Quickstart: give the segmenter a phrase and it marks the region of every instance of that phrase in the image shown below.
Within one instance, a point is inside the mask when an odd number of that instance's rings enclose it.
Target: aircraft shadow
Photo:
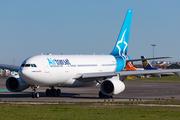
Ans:
[[[54,98],[52,97],[56,98],[67,98],[82,99],[107,99],[105,98],[99,98],[98,95],[82,95],[75,93],[61,93],[61,96],[60,97],[58,96],[59,97],[50,96],[46,96],[45,92],[38,92],[41,99],[42,98]],[[31,96],[32,92],[15,92],[17,93],[11,92],[1,92],[0,94],[0,98],[31,98]],[[117,97],[114,97],[114,99],[116,99],[120,97],[115,96]],[[122,99],[128,99],[126,98],[120,98]]]
[[[1,92],[0,94],[0,98],[27,98],[31,97],[32,92],[14,92],[16,93],[12,92]],[[71,98],[77,98],[92,99],[98,99],[96,98],[100,99],[99,98],[98,96],[90,96],[86,95],[85,97],[83,94],[83,96],[79,94],[75,93],[61,93],[60,99],[61,98],[68,98],[66,97]],[[46,96],[45,92],[38,92],[40,97],[55,97],[53,96]],[[56,97],[57,98],[60,96]]]

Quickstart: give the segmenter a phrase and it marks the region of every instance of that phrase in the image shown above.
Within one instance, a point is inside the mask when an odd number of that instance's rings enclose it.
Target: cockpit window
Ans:
[[[37,67],[36,64],[22,64],[21,67]]]
[[[21,67],[24,67],[25,65],[26,64],[22,64]]]
[[[25,64],[25,67],[30,67],[30,64]]]
[[[34,64],[31,64],[31,67],[38,67]]]

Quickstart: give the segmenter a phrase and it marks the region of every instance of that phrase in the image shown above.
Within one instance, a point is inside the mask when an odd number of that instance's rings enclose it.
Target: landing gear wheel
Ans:
[[[100,91],[99,92],[99,98],[103,98],[104,94]]]
[[[32,98],[35,98],[35,93],[33,91],[32,95]]]
[[[34,92],[32,92],[32,98],[39,98],[39,93],[36,92],[37,88],[39,88],[39,86],[37,85],[33,86],[30,87],[32,88]]]
[[[38,98],[39,98],[39,93],[35,93],[35,97]]]
[[[46,89],[46,96],[50,96],[50,90],[48,89]]]
[[[53,89],[53,96],[57,96],[57,90],[55,89]]]
[[[54,89],[54,86],[51,86],[51,89],[46,89],[46,96],[56,96],[54,97],[60,96],[61,92],[61,90],[59,89]]]
[[[113,98],[113,96],[108,96],[111,98]]]
[[[99,98],[113,98],[113,96],[104,95],[100,90],[99,92]]]
[[[59,89],[57,89],[57,96],[61,96],[61,90]]]

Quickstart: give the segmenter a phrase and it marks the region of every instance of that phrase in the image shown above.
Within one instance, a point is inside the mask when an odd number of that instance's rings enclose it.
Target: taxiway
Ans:
[[[40,87],[37,91],[39,92],[40,96],[39,98],[31,98],[32,89],[30,88],[29,88],[22,92],[10,92],[6,90],[6,88],[5,84],[6,80],[4,79],[0,79],[0,101],[57,101],[76,102],[81,102],[85,101],[90,102],[96,102],[100,101],[101,102],[105,100],[103,99],[99,99],[98,95],[100,88],[99,86],[94,87],[68,88],[60,88],[62,93],[61,97],[46,97],[45,93],[46,87]],[[171,99],[171,97],[175,97],[175,99],[180,99],[180,83],[160,82],[137,82],[135,81],[131,82],[125,81],[126,88],[125,91],[118,95],[114,96],[114,101],[127,101],[134,98],[135,99],[140,98],[143,100],[155,100],[156,98]]]

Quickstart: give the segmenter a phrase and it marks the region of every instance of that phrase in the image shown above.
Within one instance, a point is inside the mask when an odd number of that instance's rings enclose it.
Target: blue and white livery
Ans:
[[[168,72],[166,71],[158,71],[160,70],[152,71],[154,70],[148,71],[122,71],[126,65],[126,63],[130,61],[130,57],[127,54],[129,39],[130,29],[133,9],[128,9],[126,16],[118,38],[114,48],[110,54],[111,55],[39,55],[33,56],[25,60],[19,68],[13,66],[0,64],[0,68],[9,69],[15,71],[19,71],[19,75],[9,77],[6,82],[6,86],[9,91],[15,92],[22,91],[26,89],[31,86],[33,88],[32,97],[39,98],[39,94],[36,89],[42,86],[50,87],[50,89],[46,89],[46,96],[61,96],[61,89],[55,89],[55,87],[80,87],[95,86],[100,84],[99,98],[104,98],[111,97],[124,91],[125,87],[123,80],[129,75],[135,75],[162,72]],[[180,70],[171,70],[174,72],[179,72]]]

